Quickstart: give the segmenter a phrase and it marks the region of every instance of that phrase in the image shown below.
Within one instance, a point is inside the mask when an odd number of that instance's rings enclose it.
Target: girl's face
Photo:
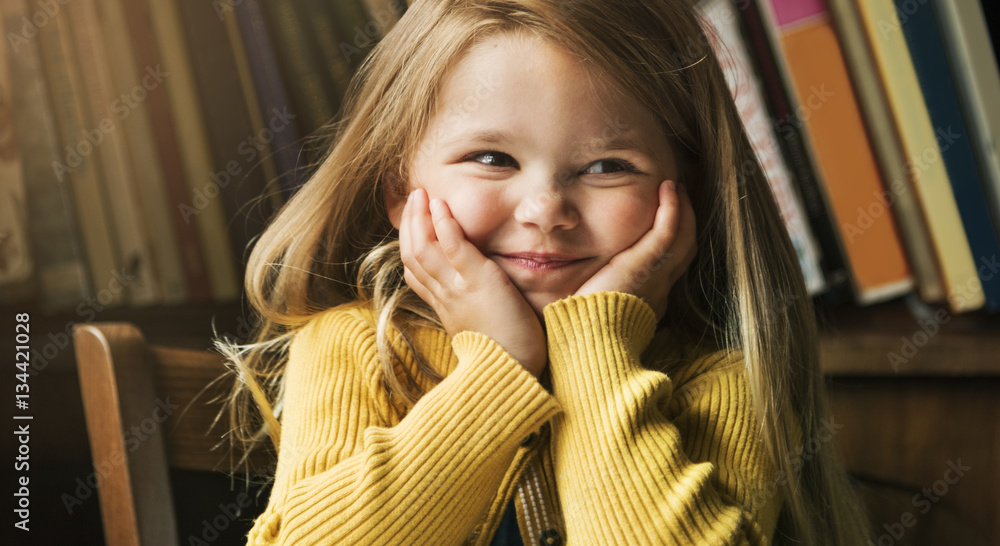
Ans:
[[[657,186],[665,179],[677,180],[675,161],[668,142],[653,115],[628,96],[612,91],[568,52],[541,39],[512,35],[499,35],[472,48],[442,82],[437,112],[427,127],[410,170],[410,190],[424,187],[429,197],[443,199],[470,242],[502,268],[538,315],[546,304],[571,295],[620,252],[628,248],[652,227],[657,204]],[[406,198],[385,194],[393,226],[397,227]]]

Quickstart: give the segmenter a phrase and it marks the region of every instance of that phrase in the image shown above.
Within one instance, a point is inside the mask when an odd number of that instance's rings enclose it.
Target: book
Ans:
[[[741,22],[751,54],[751,59],[764,89],[764,97],[771,120],[778,137],[777,141],[795,184],[801,195],[807,218],[820,250],[820,262],[827,288],[821,298],[827,305],[839,305],[854,298],[843,248],[834,223],[830,219],[827,198],[822,189],[815,158],[809,145],[807,133],[797,114],[796,96],[791,91],[787,69],[780,54],[776,27],[766,4],[751,2],[735,2],[742,15]]]
[[[61,183],[52,165],[62,160],[57,127],[48,103],[50,91],[43,70],[41,50],[41,31],[54,28],[51,24],[41,29],[26,24],[30,15],[27,2],[16,0],[0,0],[0,17],[8,45],[7,58],[10,80],[18,84],[11,87],[11,125],[16,135],[24,179],[31,182],[25,185],[25,200],[27,207],[28,238],[31,244],[34,269],[32,280],[39,304],[45,313],[81,308],[94,296],[82,243],[77,237],[76,217],[69,185]]]
[[[100,19],[100,28],[108,58],[112,88],[120,95],[118,99],[124,108],[118,112],[114,123],[122,141],[126,142],[127,157],[131,167],[129,171],[138,199],[138,214],[145,223],[145,233],[150,252],[150,267],[156,271],[159,283],[156,303],[175,304],[188,300],[188,289],[181,261],[178,242],[170,215],[171,209],[162,167],[152,132],[149,107],[150,98],[163,96],[162,83],[167,76],[158,65],[138,65],[130,35],[130,23],[123,6],[134,2],[119,0],[97,0],[96,5]]]
[[[212,170],[201,174],[199,181],[217,192],[227,213],[227,228],[232,246],[228,254],[242,270],[252,244],[274,212],[266,195],[267,182],[261,170],[255,167],[255,157],[252,149],[255,138],[239,73],[223,20],[218,17],[212,4],[197,0],[176,0],[185,36],[189,46],[190,62],[203,118],[206,126],[212,161]],[[286,113],[274,112],[266,122],[278,128],[294,121]]]
[[[979,3],[955,0],[935,0],[934,5],[942,28],[954,78],[961,96],[960,103],[964,110],[970,140],[974,145],[974,150],[992,210],[995,230],[1000,234],[1000,101],[995,99],[1000,96],[1000,74],[995,50],[990,41],[990,33],[985,23],[983,11]]]
[[[839,231],[857,303],[865,305],[896,297],[910,291],[914,284],[892,213],[882,200],[884,187],[836,35],[825,4],[822,0],[761,0],[777,31],[780,55],[788,69],[789,83],[797,99],[797,117],[805,127],[814,155],[833,221]]]
[[[213,301],[220,302],[230,301],[239,297],[240,281],[237,271],[237,262],[232,257],[230,240],[226,227],[225,211],[218,195],[218,187],[210,180],[206,180],[206,174],[212,172],[212,162],[206,127],[197,93],[186,40],[175,0],[146,0],[163,68],[170,76],[166,80],[164,86],[173,116],[185,178],[188,187],[187,196],[183,201],[175,203],[177,211],[186,224],[195,226],[202,246],[210,283]]]
[[[726,79],[747,133],[770,187],[798,259],[808,293],[815,296],[826,288],[820,267],[818,251],[807,223],[800,199],[792,184],[790,174],[778,147],[775,134],[766,110],[760,83],[752,71],[748,53],[739,28],[734,6],[727,0],[707,0],[697,5],[705,24],[711,27],[706,30]]]
[[[907,18],[900,30],[905,38],[932,124],[940,135],[943,128],[944,134],[939,140],[939,148],[966,234],[984,296],[986,310],[993,312],[1000,311],[1000,275],[990,271],[991,261],[1000,257],[1000,244],[991,217],[983,178],[978,167],[969,131],[960,105],[961,98],[952,76],[952,69],[935,10],[930,6],[914,10],[904,10],[903,0],[895,0],[894,4],[902,22],[902,15]]]
[[[162,212],[167,216],[168,226],[162,229],[174,231],[173,241],[178,247],[176,260],[182,268],[186,290],[186,302],[206,302],[211,300],[212,294],[208,268],[197,229],[193,223],[186,221],[178,205],[188,201],[188,185],[173,120],[173,112],[169,100],[166,82],[162,82],[159,92],[149,93],[145,101],[148,106],[149,126],[165,192]],[[163,67],[147,4],[141,1],[128,1],[123,3],[134,56],[135,69],[144,73],[148,66],[161,71]]]
[[[275,134],[283,132],[294,125],[290,122],[278,124],[279,120],[270,111],[261,112],[261,107],[236,14],[233,9],[221,9],[216,11],[221,14],[233,56],[249,119],[252,130],[250,137],[240,145],[239,150],[251,170],[259,169],[264,179],[264,195],[272,209],[279,209],[284,202],[271,147]],[[295,114],[289,113],[280,115],[290,117]]]
[[[254,85],[258,93],[258,101],[260,110],[264,116],[275,110],[284,111],[292,109],[291,101],[277,61],[277,56],[270,33],[265,23],[263,13],[257,0],[244,0],[241,4],[234,6],[235,12],[243,39],[244,48]],[[298,169],[299,132],[297,123],[292,123],[280,131],[272,131],[274,158],[275,165],[285,199],[289,199],[304,182],[303,172]]]
[[[907,167],[917,189],[932,241],[935,247],[950,308],[956,313],[974,310],[983,306],[985,300],[967,237],[942,157],[939,141],[946,142],[951,139],[944,127],[935,128],[932,124],[905,38],[900,30],[900,23],[892,0],[866,0],[857,3],[879,71],[888,100],[908,162]]]
[[[906,160],[889,107],[861,18],[853,0],[830,0],[830,9],[871,141],[886,187],[883,193],[886,205],[892,208],[900,228],[900,233],[921,299],[927,302],[944,302],[945,291],[933,246],[914,186],[906,170]]]
[[[129,278],[127,289],[129,304],[134,306],[149,305],[162,302],[162,290],[159,273],[155,267],[149,227],[142,212],[137,179],[131,161],[129,144],[124,137],[120,123],[130,114],[134,103],[129,95],[120,93],[112,79],[110,57],[102,39],[105,30],[101,25],[96,0],[81,0],[67,5],[64,13],[68,14],[73,36],[72,62],[79,70],[90,118],[85,128],[88,140],[101,166],[101,180],[105,186],[104,196],[107,200],[108,219],[112,222],[113,234],[117,240],[119,257]],[[60,20],[62,13],[53,18],[54,22]]]
[[[14,84],[10,71],[8,55],[14,54],[7,39],[0,42],[0,301],[10,303],[29,297],[31,293],[30,275],[34,272],[28,235],[28,220],[25,199],[26,189],[18,138],[13,122],[13,107],[12,88]],[[0,18],[0,29],[3,22]]]
[[[327,71],[323,68],[321,60],[316,53],[316,49],[308,39],[291,2],[263,2],[265,20],[274,42],[284,80],[287,82],[301,134],[305,137],[314,134],[332,119],[339,104],[339,97],[332,98]],[[313,161],[316,157],[309,157],[306,161]]]

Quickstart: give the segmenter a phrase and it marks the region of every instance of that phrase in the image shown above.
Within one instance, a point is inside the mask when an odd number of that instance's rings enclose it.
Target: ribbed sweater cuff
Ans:
[[[608,393],[613,385],[621,384],[631,372],[638,368],[640,355],[650,342],[655,332],[656,318],[652,308],[636,295],[609,291],[569,297],[549,304],[543,310],[547,332],[550,366],[555,393],[562,399],[561,393],[581,395],[598,389]]]

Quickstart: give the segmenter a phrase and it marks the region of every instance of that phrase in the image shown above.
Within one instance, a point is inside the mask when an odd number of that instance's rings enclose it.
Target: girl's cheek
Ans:
[[[499,199],[485,192],[472,189],[461,189],[450,193],[443,198],[448,205],[453,216],[463,230],[467,239],[477,245],[489,243],[483,239],[493,232],[505,216]]]

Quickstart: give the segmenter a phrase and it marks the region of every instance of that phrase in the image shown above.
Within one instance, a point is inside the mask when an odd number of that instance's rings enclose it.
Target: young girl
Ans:
[[[863,544],[863,522],[844,473],[836,464],[823,416],[815,320],[795,255],[761,171],[736,168],[756,161],[706,37],[687,0],[419,0],[359,67],[329,154],[308,183],[288,202],[252,251],[246,285],[251,302],[263,319],[254,344],[218,343],[242,373],[232,398],[234,422],[252,445],[270,439],[279,454],[269,504],[248,535],[250,544],[684,544]]]

